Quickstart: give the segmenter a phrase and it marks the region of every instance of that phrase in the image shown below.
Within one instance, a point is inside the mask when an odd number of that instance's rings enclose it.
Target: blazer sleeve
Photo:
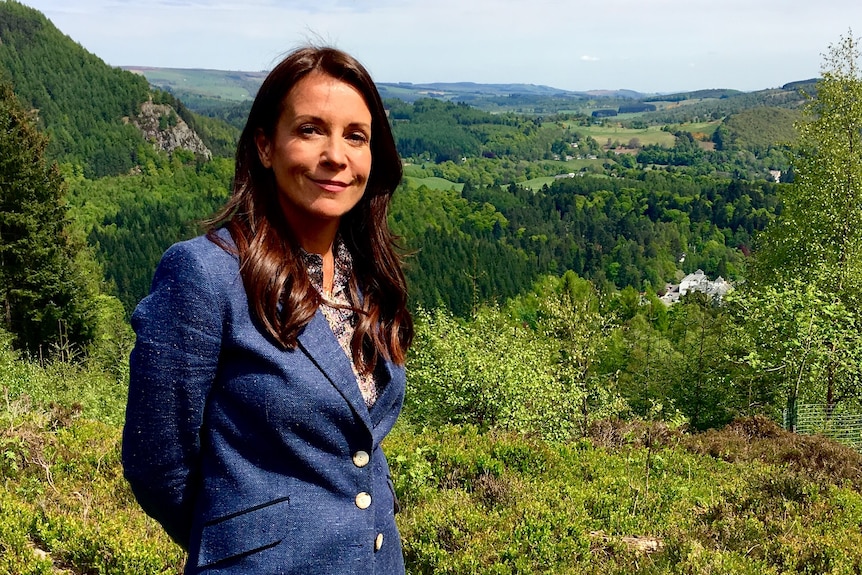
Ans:
[[[200,433],[206,400],[216,375],[222,336],[222,309],[213,286],[213,265],[205,262],[188,243],[174,245],[164,255],[155,274],[150,295],[141,302],[133,314],[132,324],[138,338],[130,358],[130,381],[122,448],[123,470],[135,496],[145,512],[157,520],[171,537],[184,548],[188,546],[199,472]]]

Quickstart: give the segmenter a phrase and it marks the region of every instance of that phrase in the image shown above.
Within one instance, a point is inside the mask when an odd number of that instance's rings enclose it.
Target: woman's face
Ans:
[[[284,107],[271,139],[261,131],[255,136],[259,157],[264,167],[272,169],[279,193],[279,200],[288,222],[300,237],[324,229],[336,229],[341,217],[357,204],[364,193],[371,168],[371,113],[361,93],[351,85],[322,73],[316,72],[306,76],[293,87],[284,100]]]

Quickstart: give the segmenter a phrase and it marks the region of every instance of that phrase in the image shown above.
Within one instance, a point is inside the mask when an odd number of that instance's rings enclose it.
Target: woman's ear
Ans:
[[[261,163],[266,169],[271,168],[272,163],[271,160],[271,144],[269,138],[264,134],[263,130],[259,128],[255,135],[255,142]]]

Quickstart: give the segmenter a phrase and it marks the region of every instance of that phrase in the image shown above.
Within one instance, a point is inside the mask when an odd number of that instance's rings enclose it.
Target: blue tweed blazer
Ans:
[[[402,406],[405,383],[404,367],[385,362],[381,371],[385,385],[372,409],[367,409],[348,359],[319,310],[302,332],[296,350],[285,350],[275,345],[251,317],[236,258],[203,236],[172,246],[163,257],[156,272],[150,295],[138,305],[131,322],[138,338],[130,359],[131,377],[122,448],[124,472],[139,503],[189,553],[186,574],[404,574],[404,563],[394,516],[395,499],[388,465],[379,444],[394,424]]]

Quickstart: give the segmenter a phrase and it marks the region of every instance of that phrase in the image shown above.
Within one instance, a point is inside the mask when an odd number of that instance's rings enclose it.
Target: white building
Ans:
[[[668,284],[666,287],[666,292],[660,299],[668,305],[675,303],[683,296],[692,291],[696,291],[704,293],[714,298],[720,299],[732,289],[732,285],[720,276],[714,281],[710,280],[702,270],[698,269],[697,271],[684,277],[679,285]]]

